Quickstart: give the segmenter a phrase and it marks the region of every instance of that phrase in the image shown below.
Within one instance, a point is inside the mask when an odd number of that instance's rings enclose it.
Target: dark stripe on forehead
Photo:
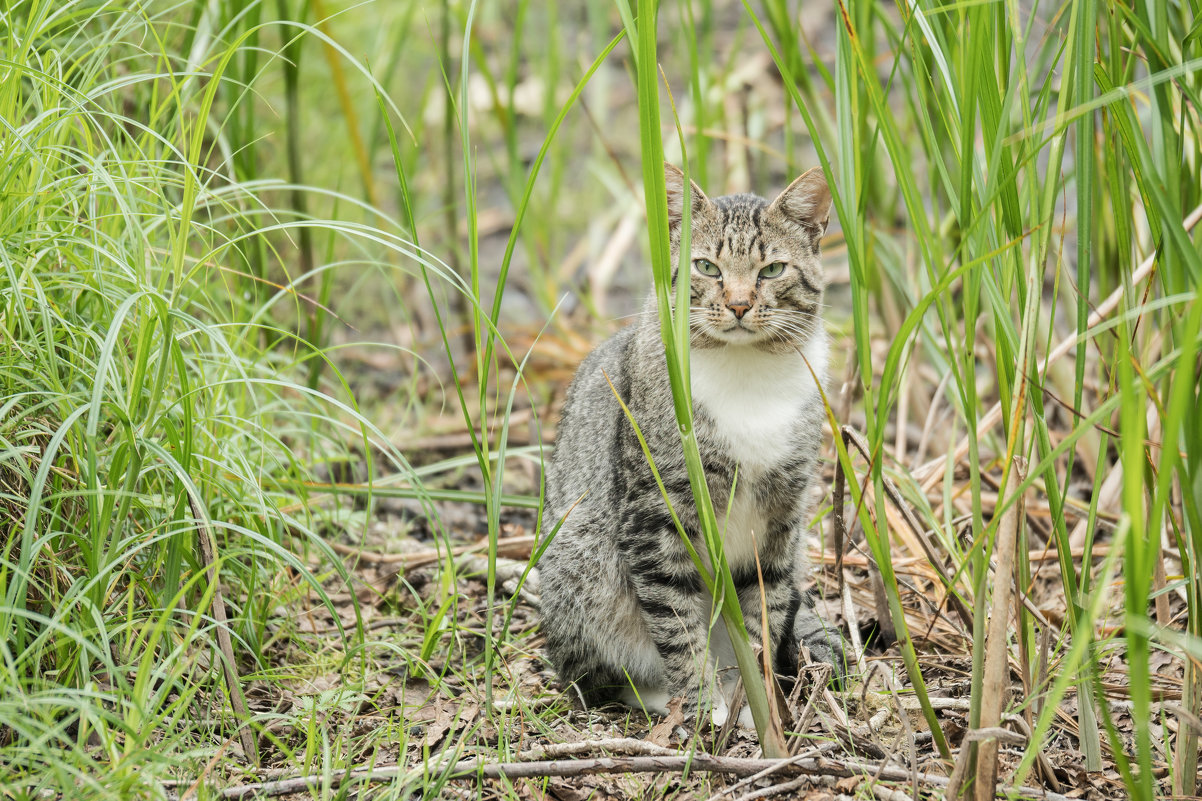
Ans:
[[[762,261],[766,258],[767,247],[761,228],[768,203],[761,197],[751,194],[739,194],[715,198],[714,203],[718,211],[716,244],[717,252],[714,258],[738,258],[743,257],[754,258],[757,253]]]

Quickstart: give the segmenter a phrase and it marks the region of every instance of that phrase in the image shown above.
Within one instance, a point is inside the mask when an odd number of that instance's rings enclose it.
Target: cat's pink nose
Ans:
[[[735,315],[737,319],[741,320],[744,315],[751,307],[749,303],[745,302],[736,302],[732,303],[728,303],[727,306]]]

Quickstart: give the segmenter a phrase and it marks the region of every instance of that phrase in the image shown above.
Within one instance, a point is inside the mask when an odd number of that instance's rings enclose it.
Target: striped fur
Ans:
[[[830,194],[821,172],[812,169],[771,203],[751,194],[710,199],[692,185],[692,252],[680,267],[688,271],[691,289],[692,381],[696,435],[749,633],[761,642],[760,574],[765,592],[771,644],[779,672],[793,671],[800,641],[817,657],[834,664],[842,660],[842,640],[822,624],[797,589],[804,562],[799,535],[808,521],[825,416],[816,382],[825,380],[827,341],[820,319],[824,281],[818,258],[819,240],[827,224]],[[690,707],[711,706],[716,720],[726,717],[726,694],[717,692],[733,659],[721,624],[711,628],[712,602],[665,505],[634,432],[614,398],[615,390],[626,402],[647,441],[672,504],[697,551],[704,554],[674,413],[653,296],[639,322],[617,333],[587,356],[570,387],[548,473],[544,537],[562,518],[564,523],[540,562],[543,626],[551,659],[565,685],[574,684],[589,704],[615,699],[657,708],[672,696],[684,696]],[[669,166],[668,179],[673,263],[678,260],[684,176]]]

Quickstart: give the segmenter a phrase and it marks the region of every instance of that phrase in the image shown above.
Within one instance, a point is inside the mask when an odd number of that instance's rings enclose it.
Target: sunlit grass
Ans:
[[[5,538],[0,573],[0,626],[3,630],[3,781],[6,791],[120,798],[157,794],[157,783],[202,766],[245,723],[229,715],[246,688],[232,677],[269,668],[280,599],[302,585],[315,602],[329,604],[324,582],[348,579],[295,493],[272,488],[314,478],[314,469],[359,444],[382,453],[387,470],[405,471],[405,460],[357,409],[355,399],[321,347],[298,337],[273,311],[286,305],[303,314],[322,307],[299,288],[310,278],[283,262],[288,237],[304,230],[352,254],[376,238],[402,248],[397,231],[330,220],[299,227],[306,214],[271,204],[276,185],[221,158],[246,144],[224,139],[213,113],[213,86],[187,71],[228,64],[220,38],[197,37],[188,51],[188,30],[166,24],[185,9],[155,19],[105,4],[47,5],[21,2],[3,12],[6,60],[0,114],[7,123],[0,158],[6,186],[0,250],[0,334],[6,343],[0,358],[0,486]],[[223,671],[215,592],[220,587],[234,649],[233,674]],[[210,580],[197,538],[212,537],[218,583]],[[349,651],[331,667],[351,678],[362,662]],[[304,367],[329,364],[319,384]],[[254,102],[243,85],[233,101]]]

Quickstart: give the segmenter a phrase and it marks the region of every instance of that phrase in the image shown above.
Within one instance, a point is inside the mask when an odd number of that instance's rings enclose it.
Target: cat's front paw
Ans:
[[[713,726],[719,728],[725,725],[730,715],[730,708],[725,698],[719,694],[716,705],[710,708],[710,717]]]
[[[700,692],[692,691],[684,695],[682,706],[686,719],[700,723],[707,714],[713,726],[718,727],[725,725],[731,714],[730,704],[724,694],[716,689],[712,690],[706,689]]]
[[[715,728],[720,728],[724,726],[729,719],[730,713],[730,708],[728,703],[723,698],[720,706],[711,709],[711,722]],[[736,725],[744,729],[755,730],[755,725],[750,706],[745,704],[738,714]]]

